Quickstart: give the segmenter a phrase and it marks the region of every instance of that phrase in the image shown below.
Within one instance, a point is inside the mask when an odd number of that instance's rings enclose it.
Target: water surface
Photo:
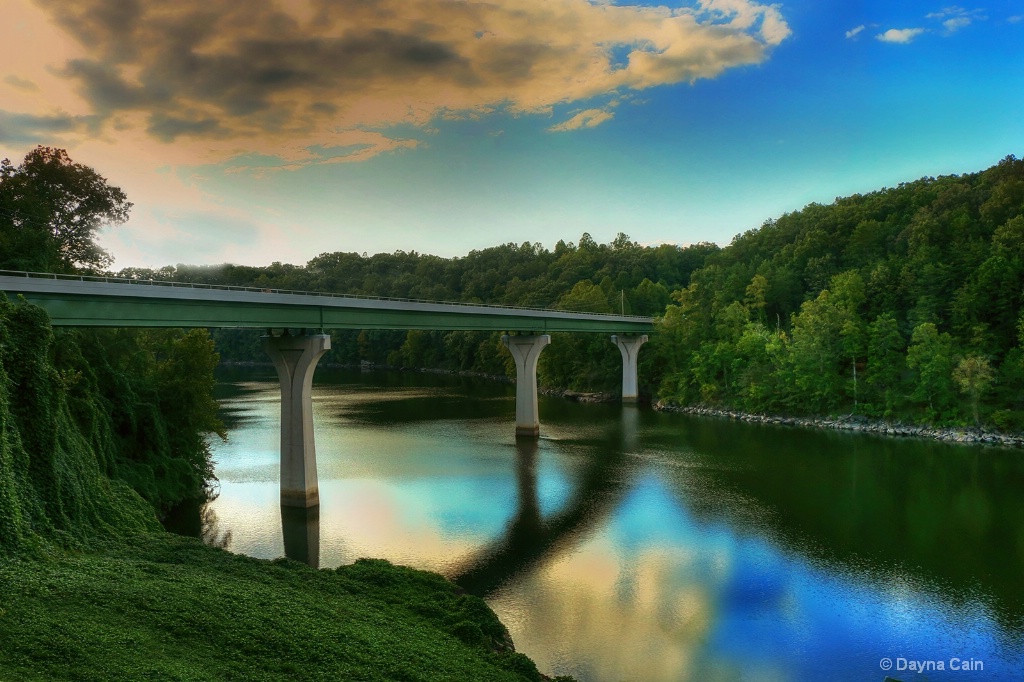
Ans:
[[[370,556],[443,573],[488,602],[508,627],[517,646],[549,674],[572,674],[582,681],[657,680],[879,680],[1020,680],[1024,669],[1024,454],[1018,451],[739,423],[655,412],[631,406],[585,405],[541,398],[542,439],[517,443],[513,437],[514,395],[511,386],[428,374],[319,371],[314,396],[321,507],[315,514],[282,513],[278,503],[278,387],[272,374],[251,373],[226,377],[219,390],[230,439],[214,446],[221,495],[208,506],[205,535],[235,551],[267,559],[287,555],[327,568]],[[915,661],[930,669],[924,675],[913,672]]]

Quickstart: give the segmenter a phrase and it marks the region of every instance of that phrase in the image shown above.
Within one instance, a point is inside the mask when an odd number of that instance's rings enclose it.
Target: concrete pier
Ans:
[[[502,341],[511,353],[516,363],[517,373],[516,396],[516,437],[531,437],[535,438],[539,436],[539,424],[536,370],[540,353],[550,342],[550,335],[532,335],[502,336]]]
[[[627,403],[637,402],[638,397],[638,381],[637,360],[639,349],[648,339],[648,335],[628,336],[611,335],[611,341],[619,348],[623,361],[622,402]]]
[[[330,348],[330,336],[322,334],[291,336],[286,334],[281,336],[263,336],[263,346],[276,367],[281,387],[281,455],[280,478],[282,506],[307,508],[319,505],[319,498],[311,398],[311,388],[314,371],[319,358]]]

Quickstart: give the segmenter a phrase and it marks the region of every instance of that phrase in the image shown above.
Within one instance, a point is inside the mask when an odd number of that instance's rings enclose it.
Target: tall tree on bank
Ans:
[[[112,262],[112,257],[96,243],[97,232],[106,224],[120,224],[126,221],[132,205],[120,188],[112,186],[92,168],[73,162],[65,150],[39,146],[27,154],[22,163],[16,167],[6,158],[0,164],[0,269],[8,269],[53,272],[70,272],[77,268],[104,268]]]

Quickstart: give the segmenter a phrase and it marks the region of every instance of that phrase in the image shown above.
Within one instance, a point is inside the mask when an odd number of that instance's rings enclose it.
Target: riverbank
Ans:
[[[654,410],[736,420],[751,423],[824,429],[844,430],[900,437],[914,437],[949,442],[990,445],[1017,448],[1024,448],[1024,434],[1004,434],[976,428],[923,426],[869,419],[855,414],[836,417],[795,417],[746,413],[741,411],[720,409],[703,406],[681,406],[659,401],[653,404]]]
[[[481,599],[464,594],[438,574],[396,566],[381,560],[364,560],[333,570],[317,570],[290,560],[263,561],[205,546],[199,540],[155,532],[97,546],[90,552],[63,554],[44,559],[0,559],[0,643],[0,680],[71,680],[93,681],[155,679],[224,680],[492,680],[502,682],[545,679],[528,657],[515,652],[506,629]]]

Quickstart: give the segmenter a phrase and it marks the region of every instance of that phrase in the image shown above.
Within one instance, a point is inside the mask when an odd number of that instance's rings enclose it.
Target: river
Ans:
[[[517,647],[549,674],[571,674],[582,682],[721,680],[884,680],[1020,680],[1024,669],[1024,455],[1021,451],[732,422],[615,405],[583,405],[541,397],[542,439],[518,444],[513,437],[514,387],[492,382],[421,373],[350,372],[320,369],[315,377],[314,404],[321,504],[318,514],[288,513],[283,520],[278,501],[279,393],[274,375],[258,370],[225,374],[217,390],[230,438],[213,446],[221,495],[207,506],[205,537],[234,551],[265,559],[288,555],[329,568],[367,556],[440,572],[487,600],[509,629]]]

